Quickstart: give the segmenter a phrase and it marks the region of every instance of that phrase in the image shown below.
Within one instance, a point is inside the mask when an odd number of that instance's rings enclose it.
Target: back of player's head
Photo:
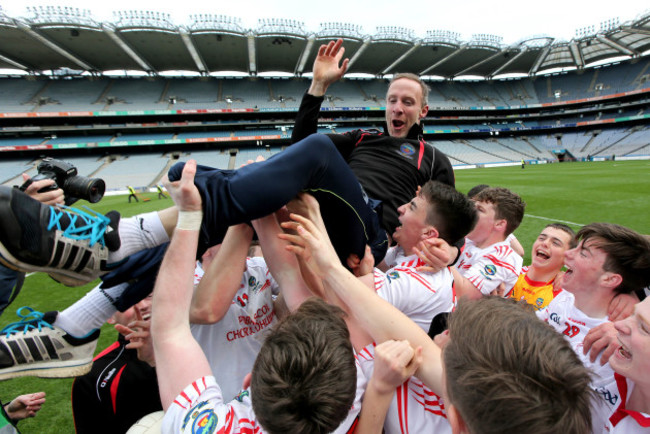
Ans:
[[[575,248],[577,245],[576,233],[572,228],[565,224],[561,223],[552,223],[545,226],[545,228],[551,228],[559,230],[564,232],[570,236],[570,240],[568,246],[570,248]]]
[[[420,85],[422,93],[421,95],[422,97],[421,106],[423,107],[428,104],[428,95],[430,90],[428,86],[418,75],[411,73],[396,73],[390,81],[389,86],[394,82],[399,79],[408,79],[416,82]]]
[[[525,207],[525,203],[519,195],[506,188],[498,187],[490,187],[481,191],[472,198],[474,201],[485,202],[493,204],[496,219],[506,219],[506,227],[505,236],[509,235],[517,229],[523,219]]]
[[[420,193],[428,203],[429,207],[427,213],[427,223],[435,227],[439,233],[439,237],[451,245],[465,237],[473,228],[477,221],[478,215],[472,202],[469,198],[452,187],[437,181],[428,181],[423,185]]]
[[[489,185],[485,184],[480,184],[473,187],[467,192],[467,196],[471,199],[472,199],[480,192],[485,189],[489,188]]]
[[[628,293],[638,289],[644,288],[650,285],[650,242],[648,238],[626,227],[609,223],[592,223],[581,228],[577,234],[577,239],[584,244],[588,242],[606,253],[607,257],[603,266],[604,270],[621,275],[623,282],[614,290],[618,293]]]
[[[254,364],[251,379],[251,401],[258,421],[268,433],[328,433],[335,430],[347,415],[355,397],[357,375],[354,356],[343,312],[340,308],[329,305],[320,299],[312,298],[307,300],[293,313],[277,324],[266,339]]]
[[[449,340],[443,351],[446,383],[449,404],[455,406],[471,433],[586,433],[591,432],[590,402],[593,392],[590,386],[590,374],[562,335],[537,318],[529,306],[523,306],[514,300],[497,297],[485,297],[475,301],[461,300],[457,309],[449,318]]]

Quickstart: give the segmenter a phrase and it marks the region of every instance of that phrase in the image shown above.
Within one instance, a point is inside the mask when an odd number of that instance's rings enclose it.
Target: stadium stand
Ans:
[[[131,156],[115,156],[111,157],[111,163],[106,165],[93,176],[104,179],[107,191],[114,190],[123,190],[128,185],[138,188],[148,187],[156,184],[163,174],[163,170],[167,167],[169,159],[159,154],[129,155]]]

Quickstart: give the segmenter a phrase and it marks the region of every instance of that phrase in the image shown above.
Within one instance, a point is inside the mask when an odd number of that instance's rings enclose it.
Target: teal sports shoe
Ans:
[[[120,217],[119,212],[113,211],[104,216],[89,209],[84,210],[62,206],[49,206],[41,203],[15,188],[0,186],[0,263],[10,268],[26,272],[44,272],[49,274],[55,279],[68,286],[80,286],[95,279],[111,269],[107,263],[109,251],[117,250],[121,245],[117,229]]]
[[[81,376],[91,369],[94,353],[100,332],[98,329],[83,337],[79,338],[70,335],[52,324],[58,315],[57,311],[42,313],[27,307],[22,307],[17,310],[17,314],[22,320],[7,325],[0,333],[0,380],[26,376],[33,376],[45,378],[61,378]]]

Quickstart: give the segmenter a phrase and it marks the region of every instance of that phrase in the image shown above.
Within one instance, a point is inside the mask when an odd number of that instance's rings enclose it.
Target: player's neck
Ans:
[[[506,238],[502,232],[491,232],[484,240],[478,243],[473,240],[478,248],[484,249],[498,243],[505,241],[505,237]]]
[[[614,295],[610,290],[606,291],[602,288],[589,289],[591,290],[572,292],[575,297],[575,306],[585,314],[592,318],[607,318],[609,305]]]
[[[531,265],[528,270],[526,274],[529,280],[540,282],[550,282],[554,280],[560,271],[556,269],[550,270],[545,270],[535,266]]]
[[[631,394],[629,400],[626,404],[626,409],[641,412],[646,414],[650,413],[650,391],[648,388],[648,384],[635,384]]]

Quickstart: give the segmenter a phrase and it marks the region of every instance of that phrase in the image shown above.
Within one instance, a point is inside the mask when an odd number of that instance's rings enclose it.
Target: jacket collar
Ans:
[[[406,137],[408,139],[417,140],[421,140],[423,137],[423,129],[421,123],[415,123],[410,129]],[[387,126],[386,122],[382,122],[384,134],[386,136],[390,136]]]

